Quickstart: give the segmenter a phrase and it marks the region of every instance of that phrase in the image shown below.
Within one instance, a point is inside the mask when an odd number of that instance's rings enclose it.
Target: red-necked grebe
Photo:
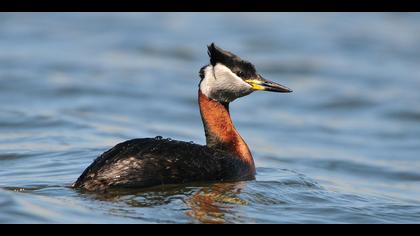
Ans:
[[[206,145],[201,145],[168,139],[163,139],[159,136],[155,138],[146,138],[129,140],[119,144],[101,155],[87,168],[74,184],[73,187],[93,191],[104,191],[111,188],[135,188],[148,187],[156,185],[182,183],[200,181],[224,181],[253,180],[256,172],[253,158],[247,145],[234,126],[229,113],[229,103],[240,97],[245,96],[255,91],[292,92],[289,88],[267,80],[257,73],[254,65],[240,58],[234,54],[217,47],[212,43],[208,48],[208,52],[211,63],[201,68],[200,73],[201,80],[199,84],[198,101],[206,138]]]

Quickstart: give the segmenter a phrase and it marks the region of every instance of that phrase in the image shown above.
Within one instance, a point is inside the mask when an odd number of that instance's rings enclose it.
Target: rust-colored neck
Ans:
[[[255,174],[255,167],[252,155],[247,145],[234,126],[229,113],[229,103],[221,103],[209,98],[199,90],[198,94],[200,111],[205,131],[207,146],[224,150],[234,153],[239,158],[249,165],[251,168],[252,174]]]

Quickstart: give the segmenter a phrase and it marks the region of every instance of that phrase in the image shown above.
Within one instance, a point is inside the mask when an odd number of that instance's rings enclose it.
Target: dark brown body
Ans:
[[[157,185],[182,183],[200,181],[219,181],[242,180],[253,179],[253,175],[249,175],[250,171],[247,164],[230,153],[200,145],[184,142],[165,139],[143,138],[145,139],[136,139],[124,142],[117,145],[97,158],[85,171],[73,186],[77,188],[82,188],[91,191],[102,191],[112,188],[136,188],[147,187]]]
[[[104,191],[110,188],[138,188],[164,184],[171,184],[201,181],[226,181],[254,179],[255,167],[253,159],[248,147],[234,127],[229,114],[228,104],[223,104],[208,98],[199,91],[199,100],[200,110],[205,130],[207,145],[205,146],[186,142],[157,138],[134,139],[119,144],[100,156],[86,169],[73,186],[91,191]]]

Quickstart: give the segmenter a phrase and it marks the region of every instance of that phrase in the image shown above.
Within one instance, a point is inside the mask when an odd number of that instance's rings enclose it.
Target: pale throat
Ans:
[[[255,172],[255,167],[252,155],[247,145],[234,126],[229,113],[229,103],[221,102],[215,100],[208,97],[202,92],[200,87],[198,92],[198,96],[200,111],[205,131],[207,146],[224,150],[232,153],[251,167],[251,171]]]
[[[228,103],[233,101],[238,98],[249,94],[253,91],[252,86],[245,82],[227,67],[221,64],[216,64],[215,66],[209,65],[204,69],[203,77],[199,87],[201,91],[204,95],[217,101],[222,102]]]

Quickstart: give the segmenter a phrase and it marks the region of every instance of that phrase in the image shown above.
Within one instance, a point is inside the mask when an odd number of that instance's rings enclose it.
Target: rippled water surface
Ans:
[[[330,13],[258,14],[185,13],[133,14],[23,14],[0,14],[0,223],[420,223],[420,14],[334,14]],[[255,181],[228,183],[196,183],[129,191],[117,191],[104,194],[92,194],[68,188],[95,157],[121,141],[134,138],[164,136],[203,144],[205,140],[196,100],[199,68],[208,63],[205,45],[213,42],[253,62],[264,77],[286,85],[294,90],[292,94],[256,93],[238,100],[231,105],[231,114],[237,127],[253,152],[258,174]]]

